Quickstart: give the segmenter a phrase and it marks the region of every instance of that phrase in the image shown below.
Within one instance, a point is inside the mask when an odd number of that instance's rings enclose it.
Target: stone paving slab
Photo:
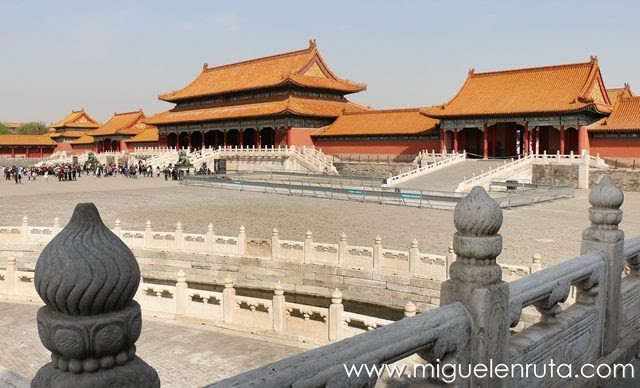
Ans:
[[[214,327],[182,322],[161,320],[151,317],[143,317],[143,326],[141,336],[136,344],[138,355],[157,370],[163,387],[191,387],[202,386],[304,351],[300,344],[277,339],[268,339],[249,334],[239,333]],[[0,367],[30,380],[40,367],[50,360],[50,354],[42,345],[38,337],[36,323],[36,311],[41,305],[0,301]]]

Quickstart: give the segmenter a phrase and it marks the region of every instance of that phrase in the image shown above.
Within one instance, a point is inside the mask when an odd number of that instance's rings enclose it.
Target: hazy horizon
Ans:
[[[594,1],[566,2],[543,1],[522,3],[502,1],[482,3],[471,1],[360,1],[356,2],[318,1],[276,2],[236,1],[227,3],[206,1],[146,1],[91,3],[64,0],[56,2],[35,1],[3,2],[0,6],[3,22],[0,26],[0,39],[4,54],[0,64],[0,83],[2,90],[0,121],[58,121],[75,109],[84,108],[96,121],[105,122],[113,113],[143,109],[148,116],[174,106],[158,100],[156,95],[184,87],[197,76],[206,61],[210,67],[306,48],[310,39],[316,39],[320,51],[330,68],[340,77],[367,84],[367,91],[347,96],[350,100],[376,108],[399,108],[434,105],[449,100],[461,87],[469,68],[484,71],[584,62],[592,55],[598,56],[605,84],[609,88],[620,87],[627,81],[635,92],[640,91],[639,53],[635,29],[640,5],[630,0],[606,4]]]

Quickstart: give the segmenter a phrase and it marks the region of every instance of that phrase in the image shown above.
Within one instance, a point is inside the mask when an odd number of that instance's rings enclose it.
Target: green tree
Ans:
[[[25,124],[18,128],[16,132],[19,134],[44,134],[48,133],[48,128],[44,122],[30,122]]]
[[[10,134],[11,132],[9,128],[5,125],[2,123],[0,123],[0,135]]]

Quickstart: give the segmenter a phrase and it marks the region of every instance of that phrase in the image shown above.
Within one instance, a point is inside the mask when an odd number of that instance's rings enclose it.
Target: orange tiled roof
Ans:
[[[24,135],[12,134],[10,135],[0,135],[0,145],[33,146],[53,145],[54,146],[58,144],[47,135]]]
[[[72,145],[78,145],[93,144],[94,142],[94,138],[91,136],[86,134],[71,142]]]
[[[86,133],[91,136],[106,136],[118,134],[138,134],[140,131],[131,131],[130,129],[140,122],[145,116],[142,110],[123,113],[114,113],[114,114],[109,121],[97,129]]]
[[[619,97],[634,97],[635,95],[631,90],[629,84],[625,82],[624,87],[620,88],[614,88],[606,89],[607,94],[612,104],[615,103],[616,99]]]
[[[51,138],[65,137],[72,138],[78,138],[86,134],[86,132],[85,131],[81,131],[67,130],[68,131],[48,133]]]
[[[588,130],[593,131],[635,131],[640,130],[640,97],[636,96],[637,97],[617,98],[610,116],[602,119],[593,124],[588,127]]]
[[[157,142],[159,137],[158,136],[158,131],[157,127],[153,126],[149,126],[137,135],[125,141],[128,143],[149,142]]]
[[[602,113],[610,112],[611,106],[603,84],[597,59],[593,56],[589,62],[572,64],[482,73],[476,73],[471,69],[465,82],[453,99],[443,105],[425,109],[425,113],[434,118],[513,115],[524,114],[573,112],[593,108]]]
[[[282,100],[205,108],[201,109],[179,110],[168,111],[159,113],[145,120],[146,123],[155,125],[185,122],[209,121],[249,117],[266,116],[287,113],[319,117],[337,117],[344,112],[362,111],[367,109],[352,102],[295,97],[291,96]]]
[[[278,86],[288,83],[292,83],[304,86],[338,91],[346,93],[358,92],[366,89],[365,85],[338,78],[328,67],[318,52],[315,41],[311,40],[308,48],[301,50],[245,61],[211,68],[205,63],[202,72],[195,80],[185,87],[177,91],[161,95],[159,99],[172,102],[184,99],[247,90]]]
[[[351,113],[346,113],[342,115],[332,124],[322,128],[313,134],[313,136],[323,137],[324,136],[352,136],[375,135],[412,135],[421,134],[434,129],[438,125],[438,120],[426,116],[421,113],[419,108],[411,109],[381,110],[374,110],[365,112]]]
[[[91,136],[86,134],[76,139],[70,143],[74,145],[78,145],[93,144],[94,142],[94,138]]]
[[[61,120],[51,125],[49,128],[55,129],[64,127],[79,128],[98,128],[101,124],[92,118],[82,109],[78,111],[72,111],[68,116]]]

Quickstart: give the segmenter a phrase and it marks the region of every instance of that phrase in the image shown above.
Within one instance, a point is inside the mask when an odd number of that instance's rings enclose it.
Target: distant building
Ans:
[[[41,135],[26,135],[13,134],[9,135],[0,135],[0,157],[25,158],[38,158],[50,156],[57,145],[47,134]]]
[[[8,128],[12,134],[14,134],[18,131],[16,130],[27,123],[17,122],[2,122],[2,124]]]
[[[65,118],[53,124],[49,128],[49,136],[58,143],[67,142],[71,142],[76,139],[79,138],[87,133],[87,131],[94,130],[102,125],[92,118],[82,109],[78,111],[73,111]]]
[[[144,121],[158,127],[160,146],[196,148],[214,146],[262,147],[312,144],[310,135],[318,128],[331,124],[341,113],[362,111],[366,108],[348,101],[344,96],[367,89],[365,85],[341,79],[330,70],[318,51],[316,43],[312,40],[306,49],[211,68],[205,63],[199,76],[192,83],[177,91],[161,95],[158,99],[177,104],[173,109],[155,115]]]
[[[368,155],[374,154],[390,157],[396,157],[400,155],[415,155],[424,150],[439,150],[439,132],[438,121],[423,114],[419,108],[411,109],[375,110],[343,114],[332,124],[318,130],[312,136],[314,145],[320,148],[326,153],[339,156]]]
[[[426,115],[441,120],[440,149],[455,150],[464,150],[479,157],[512,157],[516,155],[545,152],[567,154],[571,152],[578,153],[584,149],[589,150],[587,126],[608,115],[613,108],[603,82],[597,59],[593,56],[589,62],[573,64],[480,73],[471,70],[464,84],[455,96],[447,103],[423,110]]]
[[[141,121],[146,117],[141,109],[137,111],[121,113],[115,113],[105,124],[94,130],[87,132],[85,136],[79,138],[71,143],[74,149],[89,149],[88,145],[92,144],[91,148],[97,152],[112,151],[120,151],[127,150],[126,141],[142,132],[148,126]]]

